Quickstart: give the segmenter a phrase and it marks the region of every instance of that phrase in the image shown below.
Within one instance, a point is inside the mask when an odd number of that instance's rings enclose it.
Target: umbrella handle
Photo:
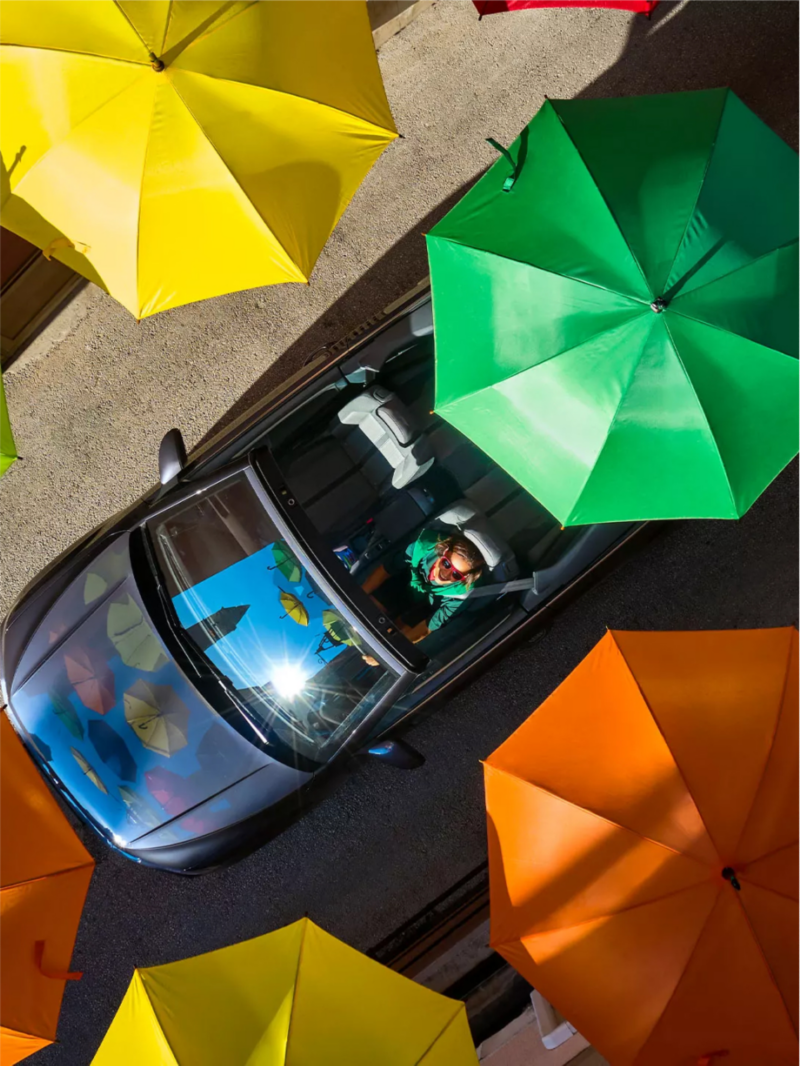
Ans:
[[[45,977],[60,980],[79,980],[84,976],[82,972],[55,971],[44,968],[43,961],[45,941],[41,940],[34,943],[34,958],[38,971]]]

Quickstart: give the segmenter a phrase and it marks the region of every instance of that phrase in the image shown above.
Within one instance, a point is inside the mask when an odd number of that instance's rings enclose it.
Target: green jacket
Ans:
[[[424,529],[413,544],[408,547],[405,554],[411,569],[411,587],[427,596],[429,602],[437,608],[428,623],[428,628],[432,631],[439,628],[463,607],[474,586],[469,586],[463,581],[453,582],[446,585],[438,585],[428,581],[428,575],[438,556],[436,546],[442,538],[440,533],[431,529]]]

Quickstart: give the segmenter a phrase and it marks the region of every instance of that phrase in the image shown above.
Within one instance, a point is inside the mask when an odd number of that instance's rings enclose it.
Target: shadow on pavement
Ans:
[[[580,94],[580,98],[610,97],[730,86],[769,126],[796,149],[798,120],[798,73],[797,69],[798,5],[795,0],[708,0],[683,4],[662,0],[649,20],[641,16],[631,18],[628,40],[618,60]],[[203,444],[296,371],[317,348],[336,341],[414,286],[429,272],[424,234],[443,217],[481,176],[482,170],[418,222],[273,363],[198,443]],[[331,322],[344,324],[338,332],[332,335]],[[511,14],[502,17],[525,17],[524,13]]]

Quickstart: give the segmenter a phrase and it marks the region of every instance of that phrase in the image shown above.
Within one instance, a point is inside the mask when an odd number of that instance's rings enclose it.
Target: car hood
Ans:
[[[171,657],[151,621],[132,577],[127,534],[123,534],[95,559],[58,598],[35,631],[10,682],[10,708],[13,719],[54,780],[86,817],[117,846],[126,847],[156,830],[159,844],[176,842],[223,827],[263,807],[298,787],[298,772],[275,761],[244,739],[200,696]]]

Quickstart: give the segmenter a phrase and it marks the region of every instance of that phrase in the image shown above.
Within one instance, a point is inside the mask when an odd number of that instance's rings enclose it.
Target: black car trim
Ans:
[[[405,637],[390,618],[382,614],[371,598],[350,575],[326,543],[293,495],[270,451],[266,447],[252,453],[250,457],[253,468],[279,517],[309,554],[317,570],[336,591],[337,597],[346,603],[368,635],[401,666],[395,672],[409,671],[420,674],[428,664],[428,657]]]

